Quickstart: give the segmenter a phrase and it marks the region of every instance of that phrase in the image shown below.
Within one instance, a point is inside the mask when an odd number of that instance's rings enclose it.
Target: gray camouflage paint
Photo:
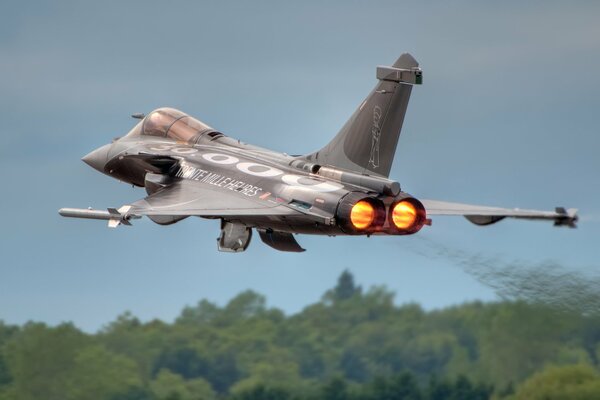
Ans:
[[[291,156],[246,144],[228,137],[176,110],[159,108],[147,116],[133,115],[144,119],[127,135],[95,150],[82,159],[92,167],[116,179],[146,188],[149,197],[119,208],[106,211],[70,209],[60,209],[62,216],[108,220],[112,228],[145,215],[158,224],[169,225],[191,216],[221,219],[221,235],[218,241],[219,250],[235,252],[244,251],[250,242],[252,228],[257,230],[262,241],[277,250],[298,252],[303,251],[292,235],[296,233],[330,235],[363,234],[383,234],[402,235],[416,233],[428,220],[431,215],[463,215],[477,225],[488,225],[506,217],[551,220],[557,225],[574,227],[577,220],[576,210],[557,208],[555,212],[496,208],[425,200],[419,201],[401,190],[399,184],[388,179],[413,84],[422,83],[422,73],[415,59],[410,54],[404,54],[390,67],[377,67],[378,84],[331,142],[318,152],[304,156]],[[423,210],[415,229],[399,230],[391,223],[390,213],[393,203],[407,198]],[[376,205],[378,224],[371,229],[360,231],[353,228],[349,221],[350,207],[362,199],[368,199]],[[169,124],[161,127],[165,137],[144,134],[149,119],[163,114],[175,115]],[[195,126],[197,134],[185,141],[169,137],[168,132],[181,121]]]

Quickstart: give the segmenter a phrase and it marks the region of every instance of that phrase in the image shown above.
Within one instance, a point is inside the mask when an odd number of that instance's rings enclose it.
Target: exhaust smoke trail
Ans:
[[[481,254],[471,254],[458,249],[452,249],[442,244],[420,236],[424,248],[412,248],[411,250],[424,257],[448,260],[465,271],[483,284],[493,289],[500,298],[507,300],[523,300],[548,306],[560,311],[577,312],[586,315],[600,315],[600,276],[570,269],[555,261],[547,260],[536,263],[530,261],[520,260],[508,261],[499,256],[487,257]]]

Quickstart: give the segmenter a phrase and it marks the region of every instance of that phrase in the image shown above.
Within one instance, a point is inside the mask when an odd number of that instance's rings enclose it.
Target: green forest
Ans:
[[[68,322],[54,327],[34,321],[18,327],[0,322],[0,400],[88,400],[101,400],[290,399],[357,400],[530,399],[600,399],[600,318],[596,315],[561,310],[529,301],[472,302],[439,310],[426,311],[417,304],[395,305],[393,293],[382,285],[365,289],[356,284],[351,273],[346,270],[319,301],[292,315],[266,305],[266,297],[249,290],[241,293],[221,307],[206,300],[185,308],[172,324],[158,320],[143,322],[127,312],[94,334],[87,334]]]

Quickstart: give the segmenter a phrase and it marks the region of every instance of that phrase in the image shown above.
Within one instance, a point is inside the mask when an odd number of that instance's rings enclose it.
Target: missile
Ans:
[[[132,206],[123,206],[117,210],[114,208],[109,208],[105,211],[88,208],[89,209],[69,208],[62,208],[58,211],[61,216],[73,218],[94,219],[108,221],[108,227],[114,228],[121,224],[128,225],[132,224],[128,221],[131,219],[138,219],[142,217],[133,214],[129,215],[127,213]]]

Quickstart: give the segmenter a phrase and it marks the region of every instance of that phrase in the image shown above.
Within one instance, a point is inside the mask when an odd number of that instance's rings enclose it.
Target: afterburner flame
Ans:
[[[355,204],[352,208],[350,215],[350,219],[353,226],[357,229],[365,229],[369,227],[373,222],[375,218],[375,210],[373,206],[367,201],[361,200]]]
[[[417,219],[417,210],[415,206],[411,202],[407,201],[401,201],[395,205],[392,214],[392,219],[395,226],[399,229],[403,230],[411,228],[415,223]]]

